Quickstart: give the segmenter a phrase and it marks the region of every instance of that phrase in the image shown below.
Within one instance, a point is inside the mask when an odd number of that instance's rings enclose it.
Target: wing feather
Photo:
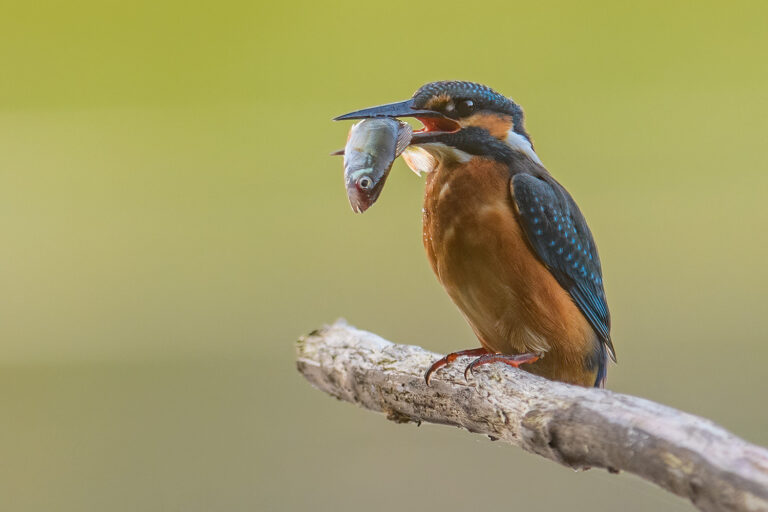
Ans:
[[[571,196],[562,186],[549,176],[542,177],[522,173],[512,176],[512,194],[518,210],[521,226],[536,255],[547,267],[561,286],[568,292],[607,349],[612,359],[616,360],[614,349],[610,336],[610,315],[606,300],[599,257],[592,235],[582,214]]]

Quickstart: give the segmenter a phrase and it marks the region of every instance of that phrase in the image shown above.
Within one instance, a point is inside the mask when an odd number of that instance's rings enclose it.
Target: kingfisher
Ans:
[[[584,216],[567,190],[550,174],[534,150],[532,140],[525,128],[523,110],[517,103],[483,84],[461,81],[438,81],[421,86],[409,100],[359,110],[335,118],[339,120],[385,117],[418,119],[424,128],[414,131],[411,143],[403,156],[412,171],[426,173],[423,219],[423,242],[431,268],[478,338],[481,347],[453,352],[435,362],[424,374],[428,386],[433,373],[464,355],[474,357],[464,372],[466,377],[482,364],[504,363],[550,379],[583,386],[604,387],[609,357],[616,361],[610,330],[610,320],[597,248]]]

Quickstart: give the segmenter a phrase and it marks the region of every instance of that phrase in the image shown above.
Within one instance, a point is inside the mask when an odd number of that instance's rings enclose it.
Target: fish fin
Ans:
[[[343,156],[345,153],[345,149],[341,149],[330,153],[330,156]]]
[[[408,124],[403,122],[399,122],[395,154],[395,158],[401,154],[407,148],[411,141],[413,132],[412,127]]]
[[[403,154],[403,158],[408,166],[417,176],[434,171],[438,164],[436,159],[428,152],[422,148],[417,146],[412,146],[407,148]]]

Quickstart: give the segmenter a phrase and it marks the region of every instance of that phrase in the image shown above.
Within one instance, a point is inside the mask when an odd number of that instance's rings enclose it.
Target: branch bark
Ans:
[[[627,471],[654,483],[673,493],[691,500],[695,506],[704,511],[768,511],[768,450],[748,443],[710,421],[645,399],[604,390],[582,388],[551,381],[502,365],[485,365],[467,383],[462,373],[466,359],[444,369],[433,376],[431,387],[426,386],[423,377],[425,370],[441,356],[416,346],[398,345],[339,321],[299,339],[297,347],[297,369],[315,387],[338,398],[374,411],[384,412],[390,420],[401,422],[427,422],[459,426],[469,431],[502,440],[572,468],[602,467],[611,472]]]

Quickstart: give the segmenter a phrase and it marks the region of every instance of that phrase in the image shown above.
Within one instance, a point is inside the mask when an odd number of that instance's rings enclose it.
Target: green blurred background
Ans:
[[[506,510],[691,510],[692,506],[633,477],[594,470],[578,474],[537,457],[446,427],[396,425],[311,389],[293,368],[296,337],[340,316],[388,338],[443,352],[477,345],[470,331],[431,274],[420,243],[421,182],[398,160],[379,203],[363,216],[353,215],[345,197],[340,159],[327,154],[343,145],[349,125],[329,119],[352,109],[408,98],[425,81],[462,78],[489,84],[523,104],[540,157],[579,201],[601,248],[620,364],[609,370],[609,386],[706,416],[751,441],[768,445],[768,409],[760,405],[768,382],[766,319],[768,72],[765,3],[647,2],[625,8],[614,2],[335,2],[174,2],[101,0],[6,3],[0,22],[0,420],[0,509],[9,511],[408,510],[491,508]]]

